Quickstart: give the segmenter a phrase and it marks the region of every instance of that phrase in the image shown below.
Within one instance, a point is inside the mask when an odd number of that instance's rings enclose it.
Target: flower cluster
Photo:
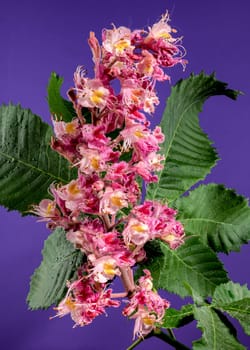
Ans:
[[[169,307],[170,303],[166,300],[162,299],[159,294],[152,290],[153,288],[152,278],[150,273],[148,270],[144,270],[145,275],[140,278],[136,287],[133,295],[130,299],[127,306],[123,309],[123,315],[135,320],[134,335],[134,339],[136,336],[141,337],[146,335],[151,332],[154,328],[156,324],[160,324],[165,313],[165,309]]]
[[[117,275],[122,279],[125,289],[121,296],[128,296],[129,300],[122,314],[135,319],[135,335],[143,336],[150,332],[160,322],[169,303],[161,298],[153,289],[152,279],[148,270],[135,286],[132,267],[137,263],[146,258],[145,245],[150,240],[158,239],[168,244],[171,249],[175,249],[183,243],[184,233],[183,227],[175,218],[177,213],[166,205],[155,201],[146,201],[141,205],[141,182],[149,183],[158,181],[156,172],[163,169],[164,156],[159,153],[160,144],[164,142],[164,136],[159,126],[152,131],[146,113],[153,114],[159,101],[155,89],[156,82],[168,80],[169,76],[164,72],[164,68],[171,67],[178,63],[185,64],[180,38],[173,38],[175,30],[170,27],[167,13],[162,19],[147,30],[131,30],[124,27],[105,29],[102,34],[102,46],[93,33],[90,33],[89,42],[93,55],[95,77],[87,78],[85,70],[78,66],[74,76],[75,86],[68,91],[68,95],[74,107],[76,116],[70,122],[66,122],[53,115],[54,135],[50,146],[66,158],[78,171],[78,177],[65,185],[51,185],[50,190],[53,199],[44,199],[32,211],[48,223],[48,227],[52,229],[59,226],[64,228],[68,240],[86,256],[86,263],[78,270],[78,278],[72,282],[68,282],[68,292],[57,308],[57,317],[70,313],[76,325],[82,326],[90,323],[97,316],[105,312],[106,307],[117,307],[121,303],[112,299],[118,296],[108,287]]]
[[[87,325],[91,323],[95,317],[104,313],[106,307],[119,307],[120,302],[115,300],[111,300],[111,294],[112,290],[110,289],[105,290],[103,284],[98,284],[91,278],[87,278],[81,277],[72,283],[68,283],[68,291],[64,299],[60,302],[59,306],[54,309],[57,310],[57,315],[53,317],[62,317],[65,315],[70,313],[72,318],[76,325],[82,326]]]

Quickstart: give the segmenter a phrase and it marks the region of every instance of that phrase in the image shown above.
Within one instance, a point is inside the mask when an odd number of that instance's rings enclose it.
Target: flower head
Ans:
[[[134,339],[136,336],[141,337],[145,336],[148,334],[157,326],[161,323],[162,319],[165,314],[165,310],[171,305],[167,300],[161,298],[159,294],[153,290],[152,278],[150,273],[148,270],[144,270],[145,275],[140,278],[134,294],[123,311],[123,315],[135,320],[134,333]]]
[[[66,158],[77,171],[76,176],[67,183],[51,185],[50,191],[53,198],[43,200],[39,205],[34,207],[33,212],[48,222],[51,228],[62,226],[66,232],[66,239],[85,255],[85,262],[78,270],[78,275],[75,281],[67,283],[68,292],[56,309],[58,318],[70,313],[75,325],[83,326],[91,323],[97,316],[105,313],[107,307],[117,307],[121,304],[115,299],[109,286],[115,278],[120,277],[124,285],[125,291],[122,295],[128,297],[128,302],[122,313],[127,317],[135,320],[134,336],[143,337],[160,325],[169,302],[163,299],[153,288],[153,281],[150,273],[147,269],[136,284],[134,280],[132,267],[146,257],[145,243],[158,238],[173,250],[184,243],[184,230],[182,224],[176,220],[176,211],[161,202],[147,200],[141,203],[142,182],[149,183],[158,181],[157,171],[163,170],[164,155],[160,154],[160,146],[164,141],[164,135],[158,126],[152,130],[147,115],[152,115],[159,102],[156,90],[156,82],[170,79],[164,70],[183,61],[179,38],[174,38],[175,31],[170,26],[168,13],[147,30],[134,30],[121,26],[102,30],[102,43],[98,41],[94,33],[90,33],[88,42],[91,50],[94,64],[94,78],[89,78],[83,66],[78,67],[74,75],[74,87],[67,92],[75,111],[71,121],[59,120],[57,115],[53,121],[55,135],[51,142],[51,147]]]
[[[70,314],[72,319],[75,323],[74,327],[77,326],[84,326],[89,324],[98,316],[104,313],[107,307],[119,307],[120,303],[119,301],[112,300],[111,297],[112,290],[110,289],[105,290],[102,285],[99,285],[99,290],[96,290],[95,282],[91,279],[81,278],[72,283],[68,283],[68,291],[66,296],[55,309],[57,312],[57,317],[62,317],[66,315],[66,314]]]

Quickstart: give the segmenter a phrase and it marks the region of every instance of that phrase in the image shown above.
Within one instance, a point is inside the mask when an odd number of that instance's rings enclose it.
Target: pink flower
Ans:
[[[149,38],[156,39],[161,39],[159,38],[172,42],[176,40],[174,38],[173,40],[171,33],[174,32],[175,34],[176,30],[173,30],[169,24],[168,25],[169,19],[169,15],[167,12],[166,14],[162,16],[161,20],[156,23],[152,27],[149,27],[149,33],[147,37],[147,40],[149,40]]]
[[[156,60],[154,56],[148,51],[147,50],[143,50],[142,53],[142,57],[141,61],[137,64],[137,68],[139,72],[143,75],[147,76],[152,77],[156,66],[158,65]]]
[[[103,29],[103,46],[106,51],[114,55],[115,56],[121,57],[125,55],[129,52],[133,51],[134,47],[131,43],[131,30],[125,27],[114,28],[110,30],[105,29],[104,31]]]
[[[134,106],[140,109],[143,105],[145,90],[139,84],[138,80],[136,79],[124,79],[122,82],[121,94],[122,96],[122,102],[128,107]]]
[[[67,234],[67,238],[70,242],[74,244],[76,248],[81,250],[85,254],[94,254],[98,255],[99,249],[98,245],[104,233],[104,228],[103,224],[101,220],[97,218],[93,220],[89,219],[86,219],[78,226],[76,230],[69,230]]]
[[[56,121],[52,119],[53,124],[54,128],[54,132],[57,139],[62,140],[65,142],[68,138],[69,142],[72,138],[75,138],[80,135],[80,132],[79,123],[78,119],[74,119],[70,122],[67,123],[63,121]]]
[[[80,166],[79,167],[79,168],[83,173],[88,174],[95,172],[105,171],[106,169],[106,164],[105,159],[107,157],[103,157],[103,154],[102,154],[95,149],[90,149],[87,147],[82,146],[78,149],[80,149],[80,154],[82,155],[82,159],[74,165]]]
[[[114,190],[110,187],[106,187],[106,189],[103,196],[100,201],[100,213],[104,214],[108,214],[112,215],[116,214],[119,210],[125,207],[128,207],[128,203],[127,196],[123,191],[119,190]]]
[[[136,336],[141,337],[145,336],[151,332],[154,328],[160,324],[165,314],[165,310],[170,307],[170,303],[166,300],[161,298],[159,294],[153,290],[153,286],[151,274],[148,270],[144,270],[145,276],[142,276],[139,280],[139,282],[132,297],[123,311],[123,315],[135,320],[134,333],[134,339]]]
[[[152,152],[146,157],[145,161],[151,171],[159,171],[163,169],[164,167],[164,166],[161,162],[166,159],[165,158],[163,155],[155,153],[156,152]]]
[[[146,224],[134,218],[131,218],[128,223],[123,232],[123,237],[126,245],[129,246],[131,242],[132,243],[139,246],[143,245],[151,238],[149,226]]]
[[[146,162],[140,161],[133,166],[133,170],[135,171],[137,175],[141,176],[144,181],[148,183],[153,182],[157,182],[158,180],[158,176],[153,174],[152,173],[152,167]]]
[[[54,317],[62,317],[69,313],[75,323],[74,327],[79,326],[84,326],[89,324],[98,316],[104,313],[107,307],[119,307],[120,303],[119,301],[112,300],[111,297],[112,290],[110,289],[104,290],[102,286],[103,285],[99,285],[99,290],[95,290],[95,285],[94,280],[90,279],[81,278],[68,285],[68,291],[66,296],[55,309],[57,311],[57,315]]]
[[[56,207],[56,202],[49,199],[44,199],[38,204],[40,205],[34,205],[32,210],[30,212],[40,217],[43,218],[38,221],[50,221],[50,220],[59,216],[61,215]]]
[[[76,90],[78,103],[80,105],[83,107],[92,108],[96,107],[101,109],[105,107],[107,103],[110,92],[107,88],[104,87],[100,79],[93,79],[91,80],[86,78],[84,82],[84,86],[81,89],[79,88]]]
[[[181,245],[184,243],[184,236],[185,236],[183,227],[180,222],[173,220],[166,225],[162,231],[156,234],[156,237],[158,237],[163,241],[167,243],[171,249],[176,249]]]
[[[116,259],[110,256],[104,256],[100,258],[96,259],[94,255],[94,254],[88,256],[89,261],[90,261],[93,266],[92,272],[91,274],[96,282],[102,283],[106,283],[110,280],[112,280],[115,276],[119,276],[122,274],[121,273],[118,267]]]
[[[123,143],[123,147],[124,151],[128,150],[128,149],[133,147],[136,144],[144,144],[150,133],[149,129],[144,126],[140,124],[135,123],[130,126],[126,127],[121,133],[121,137],[122,136],[124,141]]]
[[[177,212],[171,208],[167,207],[167,206],[155,201],[145,201],[142,205],[136,206],[133,208],[129,216],[130,218],[128,224],[125,228],[123,233],[125,242],[129,242],[133,236],[133,230],[130,228],[133,227],[133,222],[139,222],[142,227],[147,227],[142,225],[147,225],[149,234],[148,235],[144,234],[144,238],[145,242],[143,242],[143,238],[138,244],[133,238],[133,243],[140,246],[144,244],[147,240],[154,239],[158,238],[167,243],[171,249],[175,249],[184,243],[184,237],[185,235],[183,225],[175,219]],[[132,222],[132,225],[129,223]]]

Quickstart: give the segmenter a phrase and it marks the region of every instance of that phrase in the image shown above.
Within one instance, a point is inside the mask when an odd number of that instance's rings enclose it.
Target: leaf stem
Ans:
[[[174,333],[172,329],[170,328],[167,329],[171,338],[175,340],[176,338]]]

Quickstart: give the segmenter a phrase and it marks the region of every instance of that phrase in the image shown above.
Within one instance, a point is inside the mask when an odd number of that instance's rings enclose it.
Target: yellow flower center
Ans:
[[[115,195],[111,197],[111,201],[112,205],[116,206],[117,207],[123,207],[123,201],[120,196],[116,195],[115,197]]]
[[[91,96],[90,99],[94,104],[98,105],[102,103],[104,99],[105,98],[103,98],[105,94],[104,91],[103,91],[99,89],[93,91]]]
[[[176,236],[172,234],[168,234],[163,236],[163,240],[165,240],[169,242],[173,242],[176,238]]]
[[[148,231],[148,226],[146,224],[138,223],[139,224],[135,224],[131,226],[132,230],[133,230],[139,233],[144,233]]]
[[[69,134],[73,134],[76,130],[76,128],[74,124],[75,123],[70,122],[72,123],[67,123],[65,127],[65,131]]]
[[[72,183],[68,185],[68,191],[71,195],[75,195],[81,192],[80,191],[80,190],[77,183]]]
[[[116,274],[115,265],[114,263],[106,262],[105,264],[104,262],[103,269],[103,270],[106,275],[108,275],[112,276]]]
[[[47,207],[46,211],[46,215],[50,216],[51,213],[54,208],[54,203],[52,202],[48,204]]]
[[[150,326],[154,325],[155,321],[156,320],[152,317],[148,316],[149,317],[144,317],[142,320],[145,325]]]
[[[171,33],[166,32],[162,32],[159,34],[159,38],[168,39],[172,38],[173,37],[169,34]]]
[[[145,74],[151,75],[153,72],[153,67],[151,63],[152,62],[146,62],[144,68],[143,73],[144,71],[144,75]]]
[[[91,159],[91,166],[96,170],[100,169],[99,168],[99,158],[95,157]]]
[[[143,138],[144,137],[144,133],[140,130],[136,130],[134,133],[135,136],[139,138]]]
[[[130,47],[130,41],[126,39],[123,39],[119,40],[116,44],[115,42],[114,47],[118,53],[122,53],[123,51],[129,47]]]
[[[73,299],[67,298],[65,302],[65,304],[70,311],[74,310],[75,309],[75,305],[74,301],[71,300]]]

